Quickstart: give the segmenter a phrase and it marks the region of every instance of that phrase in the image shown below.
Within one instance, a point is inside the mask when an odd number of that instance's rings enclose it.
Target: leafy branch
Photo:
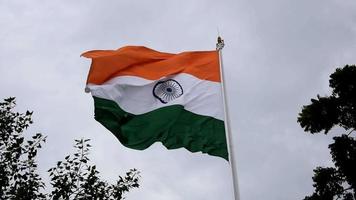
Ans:
[[[58,161],[55,166],[48,170],[52,189],[49,193],[46,193],[46,186],[37,172],[37,163],[36,159],[38,151],[46,141],[47,137],[38,132],[26,141],[23,133],[32,123],[32,116],[33,112],[27,111],[24,113],[19,113],[14,111],[16,104],[14,96],[0,102],[0,199],[28,200],[61,199],[66,199],[70,200],[79,199],[83,200],[92,199],[101,199],[116,200],[123,199],[123,195],[132,189],[139,187],[140,172],[135,169],[128,171],[124,177],[119,176],[118,180],[114,185],[100,179],[100,174],[95,165],[90,165],[89,155],[91,146],[88,139],[75,140],[74,147],[76,151],[73,155],[67,155],[63,161]]]

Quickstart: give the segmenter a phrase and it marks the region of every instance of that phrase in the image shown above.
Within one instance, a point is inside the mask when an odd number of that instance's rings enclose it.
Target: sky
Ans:
[[[331,94],[328,85],[329,75],[338,67],[356,63],[356,0],[274,0],[270,1],[254,0],[182,0],[178,1],[150,0],[107,0],[103,1],[85,0],[31,0],[0,0],[0,99],[15,95],[17,99],[17,111],[34,110],[34,124],[25,134],[43,133],[49,137],[39,155],[39,171],[47,182],[47,170],[73,150],[74,139],[90,138],[93,147],[90,156],[92,163],[96,164],[102,178],[112,182],[131,168],[137,168],[141,173],[140,188],[127,193],[127,200],[200,200],[233,199],[230,164],[221,158],[199,153],[191,153],[184,149],[167,150],[158,142],[146,150],[138,151],[123,147],[114,136],[93,118],[93,98],[84,91],[90,60],[79,56],[86,51],[96,49],[115,49],[127,45],[143,45],[160,51],[175,53],[196,50],[214,50],[218,31],[227,44],[223,50],[224,70],[234,154],[236,158],[240,200],[274,200],[301,199],[312,192],[312,170],[318,166],[333,166],[327,147],[333,136],[342,133],[342,129],[335,129],[328,135],[320,134],[312,135],[304,132],[297,122],[297,117],[303,105],[310,104],[310,98]]]

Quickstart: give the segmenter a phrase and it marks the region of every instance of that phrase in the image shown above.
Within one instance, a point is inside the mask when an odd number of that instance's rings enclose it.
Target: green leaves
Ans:
[[[314,175],[313,179],[314,183],[313,185],[315,188],[316,194],[326,200],[331,199],[329,200],[333,200],[334,196],[338,196],[338,197],[342,195],[343,191],[342,183],[343,181],[338,172],[335,168],[329,167],[326,168],[318,167],[314,170]]]
[[[339,199],[348,200],[354,200],[355,196],[356,174],[355,175],[356,163],[355,161],[356,157],[356,140],[346,135],[343,135],[338,137],[334,137],[334,143],[329,145],[335,166],[336,167],[318,167],[314,170],[314,174],[313,179],[315,191],[312,196],[308,196],[303,200],[334,200],[335,198]]]
[[[351,200],[356,200],[356,140],[351,134],[356,128],[356,65],[347,65],[343,68],[338,68],[330,77],[330,86],[332,90],[331,96],[321,97],[317,94],[317,99],[311,99],[311,104],[303,106],[301,113],[299,113],[298,122],[304,130],[313,134],[323,131],[326,135],[332,127],[339,126],[349,131],[348,135],[344,134],[340,136],[334,137],[334,143],[330,144],[329,147],[335,167],[317,167],[314,171],[315,174],[313,178],[315,191],[311,196],[305,197],[305,200],[332,200],[336,199]]]
[[[6,99],[0,103],[0,199],[44,199],[45,195],[42,191],[45,185],[36,171],[37,167],[37,163],[35,159],[39,148],[41,148],[41,143],[45,143],[45,137],[38,133],[29,140],[24,140],[23,132],[32,122],[32,112],[28,111],[25,113],[14,112],[13,110],[16,104],[14,96]]]
[[[66,156],[64,161],[58,161],[56,167],[50,169],[48,172],[50,172],[51,184],[53,188],[50,197],[54,199],[106,199],[122,199],[124,193],[128,192],[130,189],[139,187],[138,180],[139,182],[139,172],[135,169],[131,169],[124,178],[120,177],[116,184],[110,184],[100,179],[100,174],[95,165],[90,165],[90,161],[88,157],[91,145],[89,145],[89,139],[75,140],[74,148],[77,150],[73,155]]]
[[[74,147],[76,151],[73,155],[66,155],[63,161],[58,161],[53,168],[48,169],[52,190],[45,194],[45,185],[41,178],[37,172],[37,163],[36,159],[38,152],[47,138],[38,132],[27,140],[23,135],[24,130],[27,129],[32,122],[32,112],[19,113],[12,110],[16,107],[15,97],[10,97],[0,103],[0,199],[32,200],[51,199],[66,199],[70,200],[79,199],[85,200],[90,199],[123,199],[123,194],[134,188],[139,188],[139,172],[135,169],[131,169],[124,178],[120,177],[114,185],[100,179],[100,174],[95,165],[90,165],[89,155],[91,146],[89,143],[91,139],[85,139],[75,140]]]
[[[356,189],[356,139],[346,135],[343,135],[339,137],[334,137],[334,143],[329,145],[329,149],[331,150],[331,154],[336,167],[341,174],[344,178],[347,184],[351,186],[355,191]]]
[[[312,133],[316,133],[323,130],[326,135],[330,129],[339,122],[338,119],[340,114],[340,110],[338,108],[338,99],[334,97],[323,97],[317,96],[317,99],[311,99],[312,104],[303,107],[302,111],[303,112],[299,113],[298,122],[304,129],[304,130]]]
[[[311,99],[311,104],[303,107],[301,113],[299,113],[298,122],[303,127],[305,131],[312,133],[320,132],[324,130],[325,135],[333,126],[338,125],[346,129],[356,129],[356,65],[347,65],[343,68],[338,68],[330,77],[330,86],[333,90],[330,96],[323,97],[317,96],[317,99]]]

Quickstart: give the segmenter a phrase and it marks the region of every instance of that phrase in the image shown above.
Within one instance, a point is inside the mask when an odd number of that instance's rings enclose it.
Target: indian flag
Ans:
[[[225,134],[223,101],[219,65],[218,51],[198,51],[175,54],[159,52],[145,47],[137,46],[129,46],[114,50],[97,50],[85,52],[82,56],[93,59],[87,79],[86,91],[90,91],[94,99],[95,113],[95,119],[113,133],[125,147],[140,150],[146,149],[155,142],[161,142],[167,149],[174,149],[183,147],[192,152],[201,152],[220,157],[228,160],[228,154]]]

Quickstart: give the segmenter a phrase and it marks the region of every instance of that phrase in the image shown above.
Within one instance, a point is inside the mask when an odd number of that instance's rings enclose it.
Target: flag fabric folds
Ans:
[[[125,147],[140,150],[146,149],[155,142],[160,142],[169,149],[174,149],[183,147],[192,152],[200,151],[214,156],[218,156],[228,160],[228,154],[225,134],[223,102],[219,66],[219,57],[217,51],[204,51],[186,52],[175,54],[159,52],[145,47],[135,46],[129,46],[114,50],[97,50],[85,52],[82,56],[93,59],[88,76],[86,90],[91,92],[94,99],[95,113],[95,119],[113,133]]]

